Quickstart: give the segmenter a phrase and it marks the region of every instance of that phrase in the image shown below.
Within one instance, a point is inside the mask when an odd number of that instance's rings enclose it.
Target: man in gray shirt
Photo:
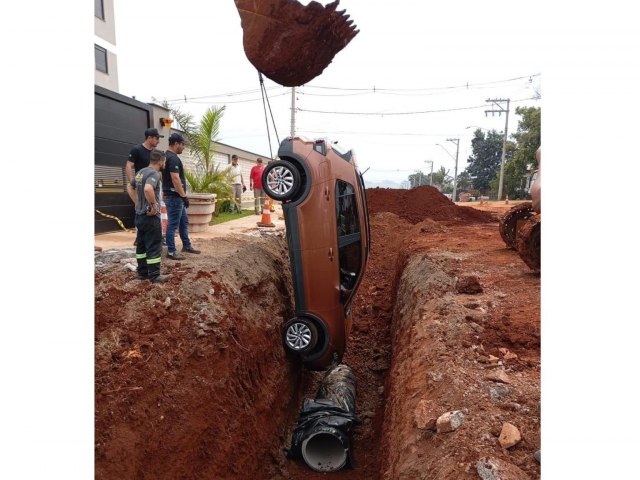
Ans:
[[[143,280],[148,279],[154,283],[163,283],[169,279],[171,275],[160,275],[160,267],[162,248],[162,229],[160,213],[160,194],[162,190],[162,178],[160,172],[164,169],[165,161],[165,154],[158,150],[151,150],[149,166],[138,171],[127,186],[127,191],[135,206],[135,224],[137,229],[136,246],[136,252],[138,279]]]

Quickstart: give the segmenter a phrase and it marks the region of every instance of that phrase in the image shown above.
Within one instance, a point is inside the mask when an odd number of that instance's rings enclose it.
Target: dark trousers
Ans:
[[[136,214],[135,223],[137,229],[136,246],[137,271],[139,276],[154,279],[160,275],[160,267],[162,248],[162,228],[160,216],[148,216],[145,214]]]

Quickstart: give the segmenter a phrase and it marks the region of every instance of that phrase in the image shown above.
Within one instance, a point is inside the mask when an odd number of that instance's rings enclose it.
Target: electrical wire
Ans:
[[[464,89],[468,89],[472,87],[499,84],[536,77],[540,76],[540,73],[533,74],[509,79],[486,82],[482,82],[470,84],[468,83],[459,85],[440,87],[414,88],[396,89],[372,87],[366,88],[355,88],[335,87],[325,86],[305,85],[304,88],[313,88],[334,90],[353,91],[368,91],[381,92],[385,91],[390,92],[415,91],[431,91],[435,90]]]
[[[302,88],[363,92],[365,93],[345,94],[338,94],[334,96],[362,95],[374,93],[381,93],[401,95],[403,94],[398,92],[417,92],[460,89],[474,89],[489,85],[494,85],[526,79],[531,79],[535,77],[540,77],[540,73],[529,75],[509,79],[475,83],[467,83],[458,85],[439,87],[415,88],[380,88],[376,87],[358,88],[351,88],[326,86],[306,85]],[[210,103],[208,102],[197,102],[197,100],[202,100],[223,97],[229,97],[238,96],[256,93],[261,91],[261,89],[250,89],[223,93],[189,97],[185,95],[179,98],[172,99],[168,99],[167,102],[176,103]],[[289,89],[277,84],[276,86],[266,87],[267,90]],[[302,94],[320,96],[332,96],[308,92]],[[261,99],[253,99],[251,100],[242,100],[236,103],[247,101],[257,101]],[[276,96],[288,95],[288,91],[286,92]],[[405,95],[411,96],[409,93]]]
[[[386,116],[409,115],[435,113],[439,113],[457,111],[487,108],[486,104],[482,105],[467,107],[463,107],[421,111],[399,112],[347,112],[329,111],[311,110],[296,108],[297,111],[309,113],[329,114],[342,115]],[[511,103],[514,103],[532,100],[537,100],[540,98],[534,97],[530,97],[528,98],[515,100],[511,100]]]

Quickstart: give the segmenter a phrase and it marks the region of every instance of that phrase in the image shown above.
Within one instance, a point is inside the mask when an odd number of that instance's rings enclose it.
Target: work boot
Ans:
[[[153,283],[164,283],[171,279],[172,277],[173,276],[169,274],[167,275],[160,275],[154,278],[150,278],[150,281]]]
[[[177,252],[167,253],[167,257],[168,259],[177,260],[183,260],[187,257],[185,257],[176,251]]]
[[[186,248],[183,247],[181,252],[185,252],[193,254],[199,254],[202,252],[192,247]]]
[[[147,280],[150,278],[146,275],[137,275],[137,279],[141,281]]]

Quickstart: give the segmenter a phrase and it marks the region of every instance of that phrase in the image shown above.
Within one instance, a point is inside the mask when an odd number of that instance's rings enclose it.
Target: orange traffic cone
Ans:
[[[164,197],[162,195],[161,202],[161,210],[160,208],[161,218],[162,232],[163,238],[166,234],[166,233],[168,222],[168,216],[166,206],[164,201]]]
[[[268,196],[266,201],[264,207],[263,205],[262,217],[261,221],[256,223],[259,227],[276,227],[271,221],[270,208],[271,210],[271,200]]]

